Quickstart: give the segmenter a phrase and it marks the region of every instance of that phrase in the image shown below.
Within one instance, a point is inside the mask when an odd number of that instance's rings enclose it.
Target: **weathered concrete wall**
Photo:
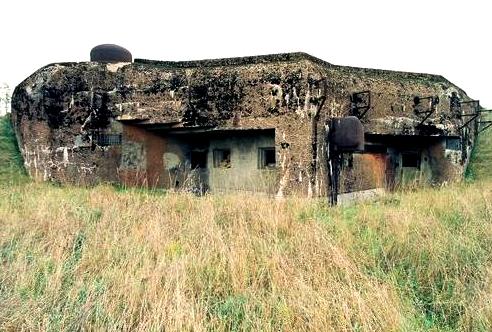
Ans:
[[[275,128],[274,142],[277,155],[276,183],[273,189],[278,195],[298,193],[304,195],[322,195],[327,194],[326,125],[331,117],[349,115],[351,111],[350,96],[356,91],[371,90],[372,108],[363,119],[366,131],[373,134],[463,136],[462,155],[470,151],[474,136],[472,125],[467,136],[457,130],[461,122],[450,112],[449,97],[454,91],[463,100],[469,100],[464,92],[440,76],[403,73],[334,66],[305,54],[295,53],[269,56],[189,62],[166,62],[137,60],[133,63],[108,64],[92,63],[65,63],[49,65],[34,73],[15,89],[12,103],[13,121],[28,170],[37,179],[65,182],[95,183],[100,181],[123,182],[128,184],[172,187],[184,179],[172,179],[166,172],[166,153],[174,153],[183,160],[189,146],[163,133],[181,129],[258,129]],[[413,97],[439,96],[441,100],[435,113],[423,127],[416,128],[420,116],[413,114]],[[122,134],[122,145],[100,146],[94,139],[95,132],[106,134]],[[462,166],[466,160],[454,152],[445,152],[447,159],[458,160]],[[200,174],[209,177],[212,186],[216,184],[213,174]],[[362,173],[365,167],[358,167]],[[257,143],[251,142],[252,149]]]
[[[353,93],[364,91],[371,91],[371,108],[362,119],[364,124],[365,131],[369,133],[392,134],[449,135],[457,135],[460,121],[450,110],[450,99],[453,92],[463,101],[470,100],[465,92],[442,77],[437,75],[408,73],[369,69],[335,66],[326,69],[329,79],[327,104],[329,115],[334,116],[342,116],[351,110],[351,97]],[[421,97],[438,96],[439,100],[434,113],[424,124],[420,129],[415,127],[423,118],[423,116],[414,114],[414,100],[416,96]],[[427,108],[428,101],[422,101],[422,107]]]
[[[446,137],[433,136],[429,137],[403,136],[395,136],[387,135],[383,136],[371,135],[369,138],[370,142],[384,148],[384,151],[344,154],[341,171],[341,193],[378,188],[394,188],[406,186],[427,185],[437,185],[449,181],[455,181],[461,178],[463,168],[460,163],[461,159],[456,157],[457,153],[461,158],[461,152],[454,146],[454,150],[446,148]],[[402,155],[407,153],[418,155],[418,167],[405,167]]]
[[[135,134],[124,133],[122,147],[104,147],[82,148],[95,145],[91,138],[91,131],[122,133],[123,129],[112,131],[110,123],[117,121],[130,124],[167,124],[174,127],[259,128],[276,128],[275,144],[279,155],[279,172],[281,179],[275,191],[281,194],[294,191],[306,194],[310,188],[309,179],[314,177],[311,167],[312,157],[309,149],[311,130],[311,120],[325,91],[325,79],[310,60],[300,55],[283,55],[265,59],[261,57],[241,60],[236,63],[207,62],[191,63],[142,62],[128,64],[71,63],[50,65],[41,69],[16,88],[14,99],[14,122],[19,138],[21,148],[25,156],[36,151],[36,167],[30,162],[31,158],[26,158],[28,168],[34,173],[48,174],[43,178],[65,181],[68,163],[87,169],[87,182],[102,180],[119,181],[118,175],[127,183],[149,184],[162,183],[148,167],[157,169],[162,168],[157,160],[149,162],[150,155],[140,151],[147,150],[138,144],[149,145],[148,138],[134,138]],[[115,165],[101,170],[96,161],[102,157],[93,151],[106,152],[104,164],[111,161]],[[31,132],[25,127],[37,124],[44,127],[45,136],[38,136],[38,131]],[[67,163],[63,163],[65,156],[51,152],[66,149],[70,150]],[[132,162],[120,156],[122,148],[124,155],[134,155],[136,159]],[[57,172],[50,171],[52,163],[58,165]],[[106,154],[110,151],[116,151],[110,160]],[[72,177],[84,181],[85,177]],[[129,180],[138,176],[140,180]]]
[[[162,176],[163,162],[162,157],[167,147],[166,140],[159,136],[149,132],[144,129],[135,126],[125,125],[123,130],[122,149],[118,169],[119,181],[130,186],[136,185],[154,187],[160,187],[164,185],[164,180]]]
[[[217,137],[210,139],[210,148],[208,156],[209,174],[209,182],[212,192],[240,191],[263,192],[274,194],[278,184],[277,174],[277,170],[269,169],[260,169],[258,166],[258,148],[275,147],[275,140],[274,133],[269,134],[254,132],[252,133],[228,133],[228,136]],[[214,167],[213,162],[213,149],[230,149],[231,153],[231,166],[226,168]]]
[[[418,182],[435,184],[447,181],[455,181],[461,179],[468,156],[462,157],[472,149],[475,136],[475,122],[470,123],[465,129],[459,129],[469,118],[459,116],[450,104],[453,95],[461,101],[471,101],[465,92],[441,76],[338,66],[322,66],[328,78],[328,89],[325,113],[326,118],[343,116],[352,114],[353,102],[351,98],[355,92],[370,91],[371,100],[369,111],[361,118],[366,134],[375,135],[394,135],[395,141],[404,136],[415,137],[428,137],[432,142],[436,136],[441,137],[450,136],[461,137],[461,143],[464,152],[439,150],[433,145],[418,148],[422,152],[423,169],[418,171]],[[345,156],[345,165],[350,158],[351,168],[343,167],[341,177],[341,192],[347,192],[382,187],[390,187],[409,181],[402,178],[400,170],[394,170],[392,151],[385,151],[381,153],[368,153]],[[432,115],[424,121],[425,114],[415,114],[414,97],[438,97],[439,101]],[[418,112],[432,108],[428,100],[423,100],[417,107]],[[474,111],[464,104],[461,111],[465,114]],[[409,175],[413,170],[406,170],[406,178],[415,178]],[[431,163],[424,162],[425,158],[431,159]]]

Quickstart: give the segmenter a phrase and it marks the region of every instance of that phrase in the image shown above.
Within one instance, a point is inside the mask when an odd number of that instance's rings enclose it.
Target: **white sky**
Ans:
[[[13,88],[40,67],[52,62],[87,61],[91,47],[103,43],[115,43],[129,49],[134,57],[161,60],[184,60],[241,56],[303,51],[334,64],[374,68],[441,74],[465,90],[470,97],[481,100],[481,106],[492,108],[492,58],[490,53],[492,29],[492,2],[488,0],[445,1],[435,0],[389,1],[377,0],[313,1],[309,0],[287,1],[252,0],[244,1],[151,1],[147,0],[129,1],[86,0],[82,1],[28,0],[3,0],[0,5],[0,83],[5,82]]]

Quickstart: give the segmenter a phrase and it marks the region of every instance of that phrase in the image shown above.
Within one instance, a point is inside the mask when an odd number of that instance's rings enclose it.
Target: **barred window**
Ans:
[[[446,138],[446,149],[453,150],[457,150],[457,151],[461,150],[461,143],[460,138],[451,137],[447,137],[449,138]]]
[[[121,145],[122,143],[122,135],[120,134],[112,134],[100,133],[96,133],[93,135],[93,139],[97,145],[102,146],[110,146]]]

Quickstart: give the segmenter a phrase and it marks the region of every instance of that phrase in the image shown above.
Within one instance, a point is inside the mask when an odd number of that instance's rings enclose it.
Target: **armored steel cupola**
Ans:
[[[132,54],[126,49],[120,46],[113,44],[103,44],[96,46],[91,50],[90,55],[90,61],[96,62],[109,63],[132,62]]]
[[[339,152],[355,152],[364,150],[364,129],[360,120],[354,116],[348,116],[340,118],[333,118],[331,123],[330,136],[329,140],[335,150]]]

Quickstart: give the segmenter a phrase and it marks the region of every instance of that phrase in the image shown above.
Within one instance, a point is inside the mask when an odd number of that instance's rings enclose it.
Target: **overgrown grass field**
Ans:
[[[123,190],[108,186],[91,188],[63,187],[29,182],[19,166],[21,162],[6,118],[0,120],[0,175],[3,183],[0,187],[0,330],[13,331],[23,330],[186,331],[491,331],[492,327],[492,185],[487,169],[490,164],[490,136],[483,136],[469,173],[470,181],[442,188],[389,195],[370,203],[331,208],[322,201],[292,198],[280,201],[251,195],[208,195],[201,198],[186,194]]]

